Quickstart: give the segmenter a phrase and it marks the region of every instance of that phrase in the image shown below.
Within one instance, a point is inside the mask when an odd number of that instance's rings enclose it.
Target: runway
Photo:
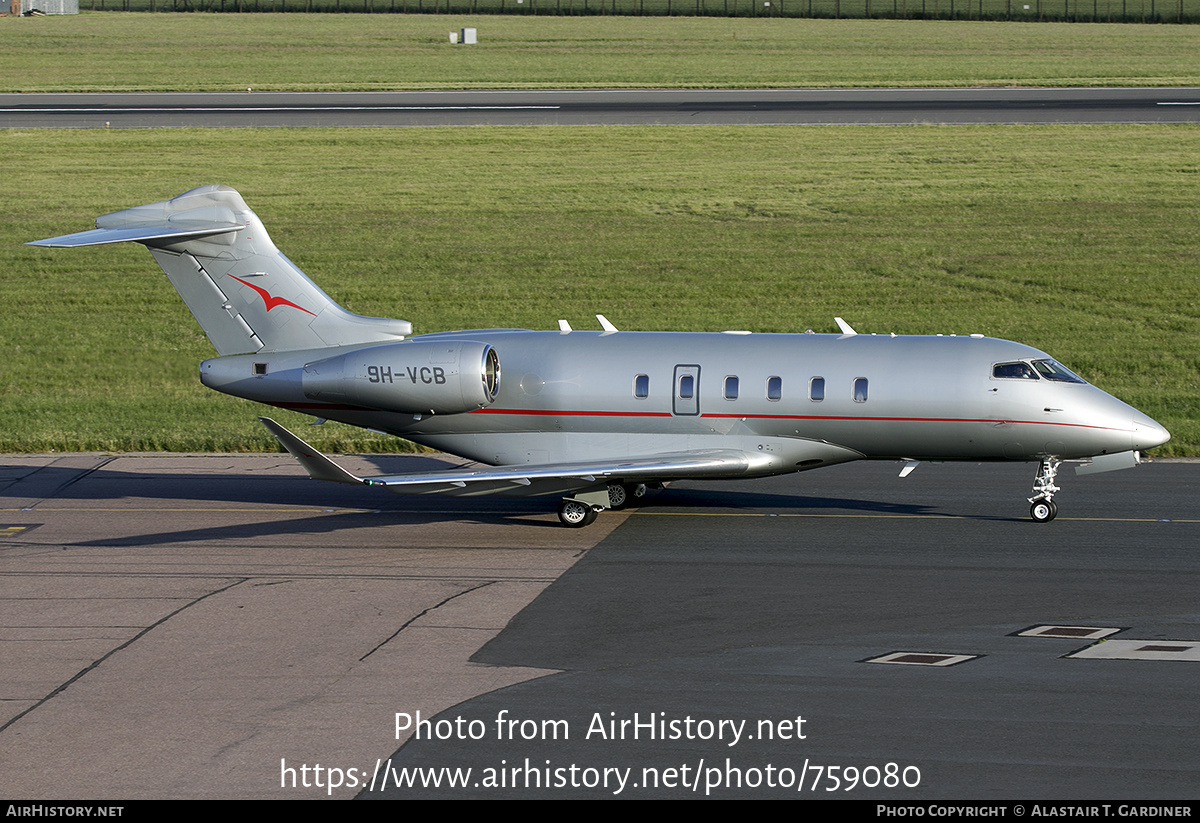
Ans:
[[[562,529],[546,500],[409,498],[308,481],[287,456],[48,455],[0,457],[3,648],[3,793],[25,798],[614,796],[615,785],[584,785],[591,769],[628,769],[622,796],[978,798],[1190,798],[1200,777],[1194,692],[1200,624],[1196,606],[1200,463],[1167,461],[1079,479],[1064,472],[1058,520],[1041,526],[1026,519],[1031,465],[932,464],[900,480],[897,463],[855,464],[770,480],[673,486],[633,513],[606,513],[588,530]],[[487,787],[483,770],[527,763],[541,769],[575,768],[581,785],[542,786]],[[384,788],[378,774],[451,766],[474,770],[466,788]],[[976,656],[948,667],[864,663],[891,652]],[[1021,630],[1044,626],[1119,629],[1100,645],[1082,637],[1017,636]],[[397,740],[397,712],[413,721],[417,711],[446,740]],[[432,458],[349,459],[350,470],[429,468]],[[635,719],[643,722],[640,738],[603,736],[592,724]],[[1118,660],[1067,657],[1082,648],[1122,649],[1121,640],[1140,640]],[[831,766],[858,768],[853,789],[829,791]],[[769,768],[793,786],[728,786],[734,775],[761,780]],[[648,739],[648,720],[678,721],[679,737]]]
[[[1200,88],[970,88],[966,89],[831,89],[450,91],[299,93],[261,92],[221,93],[0,94],[0,128],[359,127],[501,125],[826,125],[1121,123],[1184,123],[1200,121]]]

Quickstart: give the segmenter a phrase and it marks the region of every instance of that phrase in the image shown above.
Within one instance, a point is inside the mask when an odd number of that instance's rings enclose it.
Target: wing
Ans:
[[[669,480],[687,478],[715,478],[744,476],[752,465],[749,455],[737,450],[710,450],[680,453],[666,453],[637,458],[575,462],[571,463],[487,466],[397,475],[359,477],[347,471],[272,419],[260,416],[260,421],[299,462],[313,479],[373,486],[384,486],[395,493],[436,494],[459,496],[498,494],[523,495],[556,494],[602,486],[611,482],[634,480]]]

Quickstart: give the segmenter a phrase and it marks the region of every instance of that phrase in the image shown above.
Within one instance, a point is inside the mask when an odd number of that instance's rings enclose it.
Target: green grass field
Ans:
[[[467,14],[510,15],[524,17],[553,16],[707,16],[727,18],[862,18],[940,20],[973,20],[1153,23],[1194,23],[1200,20],[1200,0],[1032,0],[1028,3],[1009,0],[220,0],[81,0],[80,9],[95,11],[274,13]]]
[[[953,86],[1000,85],[1086,86],[1200,85],[1200,27],[851,20],[661,18],[601,18],[416,15],[261,15],[97,13],[43,18],[0,18],[8,91],[293,90],[455,88]],[[470,47],[449,45],[448,31],[477,26],[481,43]]]
[[[844,315],[860,332],[978,333],[1020,340],[1048,351],[1092,381],[1157,418],[1175,434],[1167,454],[1200,454],[1200,290],[1195,271],[1200,215],[1200,128],[1181,126],[1063,127],[913,127],[583,128],[0,132],[6,165],[0,232],[0,337],[6,350],[0,366],[0,451],[101,450],[234,450],[275,448],[254,420],[262,407],[210,392],[196,381],[197,364],[213,351],[148,254],[138,245],[55,251],[20,246],[25,241],[88,228],[97,214],[168,197],[209,181],[235,185],[264,219],[277,244],[328,292],[354,312],[409,319],[419,331],[498,326],[554,328],[559,317],[588,329],[600,311],[624,329],[834,331],[833,315]],[[396,448],[397,442],[332,424],[304,431],[320,448],[360,451]],[[281,414],[284,423],[297,426],[308,418]]]

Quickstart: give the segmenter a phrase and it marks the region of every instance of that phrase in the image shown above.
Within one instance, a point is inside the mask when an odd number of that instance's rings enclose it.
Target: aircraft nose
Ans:
[[[1162,426],[1150,418],[1139,413],[1133,416],[1133,450],[1146,450],[1164,444],[1170,440],[1170,433]]]

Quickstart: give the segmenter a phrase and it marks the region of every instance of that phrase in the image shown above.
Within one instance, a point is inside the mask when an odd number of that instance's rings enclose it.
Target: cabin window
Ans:
[[[781,399],[781,392],[782,382],[780,377],[776,376],[768,377],[767,384],[767,399],[770,401],[777,401]]]
[[[253,374],[256,376],[264,376],[268,374],[268,363],[253,363]]]
[[[1035,380],[1039,378],[1034,370],[1028,363],[1021,361],[1016,362],[1002,363],[995,364],[993,368],[993,378],[1002,379],[1028,379]]]
[[[825,379],[822,377],[813,377],[810,382],[810,400],[814,402],[819,402],[823,401],[825,394]]]
[[[736,376],[726,376],[724,384],[724,398],[727,400],[736,400],[738,396],[739,384],[739,378]]]
[[[694,392],[694,376],[690,374],[683,374],[679,380],[679,387],[678,391],[680,399],[692,399]]]
[[[868,392],[868,379],[860,377],[854,380],[853,389],[853,396],[854,402],[863,403],[867,402]]]
[[[644,374],[640,374],[635,377],[634,384],[634,396],[637,398],[647,398],[649,393],[649,376]]]

